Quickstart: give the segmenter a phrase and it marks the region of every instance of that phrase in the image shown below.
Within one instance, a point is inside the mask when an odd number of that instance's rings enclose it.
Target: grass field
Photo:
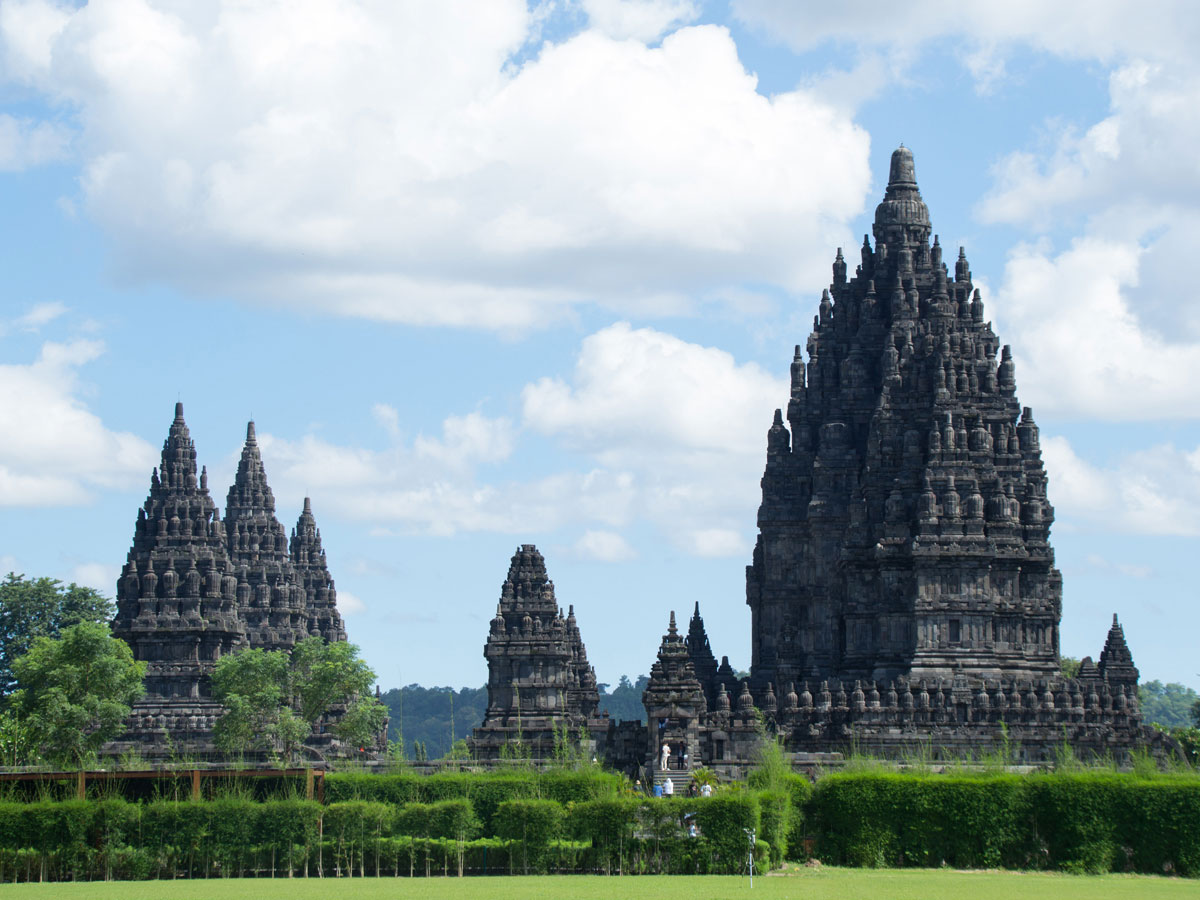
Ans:
[[[736,897],[788,900],[1027,900],[1153,900],[1160,898],[1200,898],[1200,880],[1117,875],[1089,876],[991,871],[965,872],[946,870],[875,870],[826,868],[819,870],[801,869],[754,879],[753,891],[745,878],[730,876],[641,876],[635,877],[551,876],[538,877],[263,880],[236,879],[203,881],[36,884],[4,885],[0,891],[6,898],[119,898],[125,900],[224,900],[230,898],[297,900],[385,900],[526,900],[543,897],[559,900],[717,900]]]

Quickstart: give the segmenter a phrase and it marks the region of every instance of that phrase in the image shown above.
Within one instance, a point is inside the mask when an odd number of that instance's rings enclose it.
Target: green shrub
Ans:
[[[1165,775],[1149,778],[1111,772],[1076,772],[1041,775],[915,775],[867,771],[829,776],[819,782],[807,807],[820,858],[830,863],[863,866],[922,866],[1051,868],[1072,872],[1130,871],[1200,875],[1200,779]]]
[[[552,799],[562,804],[618,797],[626,782],[622,776],[597,769],[587,769],[582,771],[450,773],[431,775],[408,773],[387,774],[349,773],[331,773],[326,780],[326,799],[330,802],[358,799],[384,802],[402,806],[414,803],[431,804],[446,800],[465,799],[471,802],[485,835],[495,834],[493,819],[500,804],[513,799]]]
[[[584,793],[585,799],[556,802],[536,777],[479,777],[471,796],[396,803],[358,798],[322,804],[294,798],[260,802],[236,793],[204,802],[161,800],[140,804],[119,800],[0,802],[0,881],[230,877],[320,873],[327,876],[458,874],[467,871],[618,871],[624,873],[736,873],[745,871],[749,827],[759,834],[755,865],[764,870],[787,856],[801,856],[806,832],[816,840],[816,852],[825,862],[861,866],[924,866],[1049,868],[1077,872],[1130,871],[1200,877],[1200,780],[1193,776],[1080,771],[1032,776],[1005,774],[903,774],[877,769],[825,777],[815,788],[797,776],[777,780],[787,790],[730,790],[711,798],[585,797],[603,781],[557,781],[562,794]],[[475,838],[482,831],[476,803],[490,809],[494,836]],[[454,775],[427,792],[462,791],[470,782]],[[538,792],[541,796],[497,798],[518,791]]]
[[[529,873],[531,865],[535,871],[539,870],[546,857],[551,841],[559,836],[564,817],[564,810],[561,804],[552,800],[509,800],[500,804],[495,815],[496,835],[508,841],[514,846],[513,857],[514,864],[519,858],[523,872]]]
[[[826,861],[859,866],[938,866],[944,864],[964,868],[1025,864],[1028,810],[1020,776],[1004,775],[978,778],[950,775],[917,776],[882,772],[863,772],[825,777],[817,786],[809,806],[815,825],[819,855]]]
[[[691,802],[695,805],[697,821],[701,832],[709,843],[721,863],[728,864],[732,861],[744,859],[748,848],[747,829],[760,830],[759,809],[758,799],[752,794],[730,792]],[[739,871],[736,867],[729,871]]]
[[[770,863],[772,867],[781,866],[786,855],[791,807],[790,796],[782,791],[763,791],[757,794],[760,813],[760,826],[758,832],[758,839],[770,846]]]
[[[783,855],[786,860],[804,860],[807,856],[806,848],[807,826],[806,812],[812,793],[812,785],[806,777],[793,773],[784,780],[789,797],[789,818],[786,839],[787,843]]]
[[[628,844],[633,840],[638,814],[638,808],[645,802],[638,798],[617,798],[589,801],[572,805],[566,811],[565,832],[574,839],[590,841],[593,846],[604,850],[617,849]]]
[[[1036,832],[1042,840],[1047,865],[1065,870],[1086,872],[1133,871],[1152,873],[1175,872],[1193,877],[1200,876],[1200,780],[1188,777],[1133,778],[1115,773],[1082,773],[1034,777],[1029,780],[1028,787]]]
[[[462,840],[470,840],[479,834],[480,824],[470,801],[459,799],[430,804],[415,803],[406,805],[395,812],[394,830],[396,834]]]

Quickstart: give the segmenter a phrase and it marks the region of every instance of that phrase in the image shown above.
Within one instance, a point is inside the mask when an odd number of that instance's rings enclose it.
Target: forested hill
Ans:
[[[473,729],[482,723],[487,705],[487,687],[454,689],[447,687],[424,687],[415,683],[383,693],[382,700],[390,710],[389,741],[403,741],[405,756],[410,759],[415,757],[414,743],[421,743],[428,758],[432,759],[447,755],[454,741],[469,737]],[[617,687],[609,693],[607,684],[600,684],[600,708],[616,720],[645,719],[641,696],[648,680],[647,676],[640,676],[633,682],[623,675]]]
[[[1166,728],[1186,727],[1192,725],[1200,726],[1200,697],[1194,689],[1179,683],[1163,683],[1157,680],[1142,683],[1139,687],[1139,702],[1144,720],[1148,723],[1156,723]]]

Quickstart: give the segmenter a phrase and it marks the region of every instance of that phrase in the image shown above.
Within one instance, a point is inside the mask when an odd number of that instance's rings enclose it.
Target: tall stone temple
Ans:
[[[1062,582],[1048,538],[1053,514],[1033,413],[1018,403],[1012,352],[994,333],[962,247],[950,270],[918,188],[912,151],[902,146],[892,154],[887,188],[853,274],[839,247],[806,346],[796,346],[787,410],[777,410],[768,432],[757,541],[747,575],[746,601],[751,611],[751,672],[737,692],[733,713],[751,707],[798,752],[861,749],[893,755],[922,744],[932,751],[959,755],[991,749],[1004,735],[1028,759],[1045,759],[1066,739],[1085,752],[1118,753],[1159,738],[1142,726],[1137,703],[1138,674],[1115,616],[1098,665],[1086,658],[1076,679],[1065,680],[1058,669]],[[692,666],[707,699],[697,735],[706,761],[740,756],[745,747],[722,718],[735,691],[714,669],[702,626],[688,635]]]
[[[893,154],[887,192],[874,217],[875,249],[864,239],[860,264],[850,278],[840,248],[807,345],[808,364],[797,345],[786,422],[779,410],[770,429],[757,544],[747,575],[747,600],[752,612],[752,673],[755,684],[785,684],[803,679],[946,679],[956,674],[989,679],[1042,679],[1057,673],[1062,586],[1048,538],[1052,518],[1034,416],[1017,402],[1011,348],[999,345],[961,247],[951,280],[917,187],[912,154],[903,146]]]
[[[247,647],[286,651],[305,636],[318,635],[329,641],[346,641],[346,632],[336,605],[336,593],[308,497],[290,539],[275,515],[275,507],[251,421],[234,482],[227,495],[224,521],[209,492],[206,468],[197,472],[197,453],[183,416],[182,404],[177,402],[159,466],[152,472],[149,495],[137,516],[132,547],[118,582],[114,634],[130,644],[136,659],[147,661],[146,694],[134,707],[126,734],[107,748],[112,754],[134,749],[147,756],[163,755],[173,749],[193,754],[210,752],[212,729],[224,708],[210,696],[210,677],[218,658]],[[329,751],[334,743],[331,734],[315,734],[309,743]]]
[[[594,670],[589,664],[572,605],[565,616],[555,596],[553,582],[548,578],[544,557],[533,544],[524,544],[514,553],[484,650],[489,669],[488,704],[483,724],[475,730],[470,742],[474,756],[482,760],[497,759],[504,755],[551,758],[569,748],[591,754],[597,736],[603,739],[609,728],[609,720],[598,713],[599,698]]]
[[[1008,745],[1025,761],[1046,760],[1067,740],[1081,753],[1123,756],[1139,745],[1163,756],[1172,752],[1169,740],[1143,725],[1138,708],[1138,673],[1115,615],[1099,662],[1084,659],[1077,677],[1065,680],[1058,666],[1063,584],[1048,537],[1053,518],[1034,414],[1017,400],[1013,355],[993,331],[962,247],[949,268],[917,185],[912,152],[902,146],[892,154],[888,185],[853,273],[839,248],[808,339],[792,360],[790,397],[769,426],[756,547],[746,574],[752,652],[750,676],[739,681],[726,660],[718,666],[697,605],[685,637],[679,633],[673,612],[644,696],[648,722],[612,724],[606,748],[610,761],[630,768],[649,764],[659,777],[679,769],[701,763],[734,772],[751,760],[762,727],[781,736],[792,753],[823,754],[852,748],[893,757],[920,748],[934,756],[970,756]]]

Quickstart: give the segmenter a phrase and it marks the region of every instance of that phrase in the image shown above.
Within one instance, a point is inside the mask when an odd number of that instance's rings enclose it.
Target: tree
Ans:
[[[1156,679],[1139,685],[1139,703],[1144,720],[1148,723],[1157,723],[1168,729],[1186,727],[1192,724],[1195,711],[1200,699],[1195,690],[1180,683],[1162,683]]]
[[[1200,725],[1190,727],[1172,729],[1170,733],[1180,744],[1189,763],[1194,766],[1200,766]]]
[[[616,688],[609,693],[606,685],[598,685],[601,711],[607,711],[612,719],[617,721],[626,720],[645,721],[645,711],[642,701],[642,695],[648,682],[648,677],[644,675],[638,677],[633,683],[628,676],[622,675]]]
[[[449,687],[423,687],[416,683],[385,691],[381,699],[388,706],[390,715],[389,736],[394,740],[403,740],[406,751],[411,749],[414,741],[420,741],[425,747],[429,758],[439,758],[451,751],[450,735],[466,735],[484,719],[488,698],[486,687],[453,689]]]
[[[1064,679],[1073,679],[1077,677],[1082,661],[1078,658],[1066,656],[1060,656],[1059,661],[1061,674]]]
[[[58,638],[38,637],[28,652],[12,661],[18,687],[11,699],[10,713],[24,730],[23,738],[31,751],[60,767],[79,766],[105,743],[118,735],[134,701],[142,695],[146,663],[135,661],[128,645],[112,636],[106,624],[86,622],[64,628]]]
[[[345,706],[334,732],[347,743],[365,747],[382,729],[388,710],[368,693],[375,674],[359,656],[357,646],[343,642],[328,643],[322,638],[313,636],[297,642],[290,652],[247,649],[220,659],[213,674],[213,693],[228,708],[215,728],[215,740],[221,749],[235,753],[259,749],[291,758],[322,717],[339,705]]]
[[[236,753],[252,750],[289,751],[306,736],[296,725],[295,715],[285,715],[285,695],[288,678],[288,657],[284,652],[249,649],[219,659],[212,677],[213,693],[228,709],[215,726],[214,737],[218,747]]]
[[[38,637],[57,638],[65,628],[85,622],[106,623],[114,613],[112,603],[96,590],[73,583],[64,587],[60,581],[46,577],[30,580],[10,572],[0,584],[0,701],[15,689],[15,678],[12,667],[13,661],[28,652]]]

